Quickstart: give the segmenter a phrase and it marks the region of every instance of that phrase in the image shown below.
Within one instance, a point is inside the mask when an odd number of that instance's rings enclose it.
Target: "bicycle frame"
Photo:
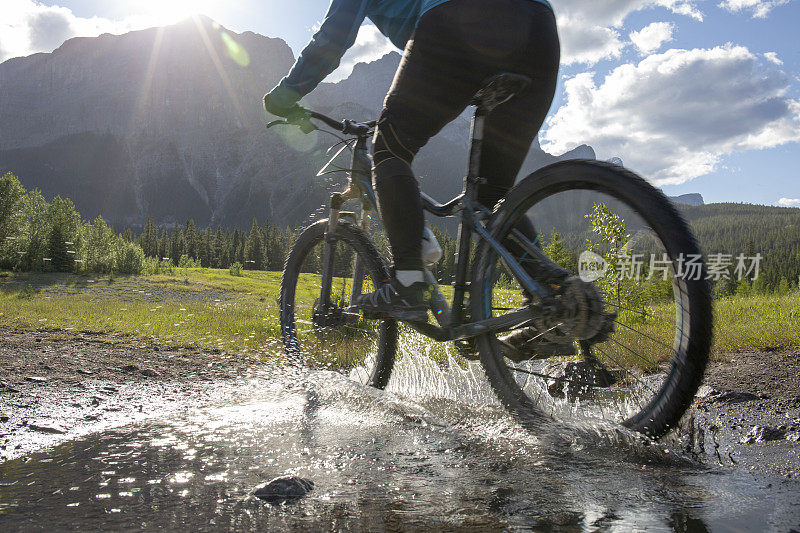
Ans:
[[[436,217],[459,216],[458,249],[455,259],[455,278],[452,304],[444,314],[448,318],[437,326],[431,323],[407,322],[410,327],[437,341],[461,340],[490,332],[506,331],[529,321],[541,312],[552,309],[551,290],[533,279],[511,252],[494,239],[482,222],[490,221],[491,212],[475,201],[477,185],[485,182],[478,174],[485,120],[489,110],[479,106],[472,120],[469,166],[462,193],[445,204],[441,204],[422,192],[423,208]],[[473,234],[486,241],[497,253],[512,275],[527,292],[538,297],[538,303],[523,309],[481,321],[462,323],[465,294],[469,287],[467,280],[470,245]],[[351,217],[364,231],[369,232],[371,212],[377,213],[377,203],[371,180],[371,162],[367,146],[368,135],[364,133],[357,136],[348,173],[349,185],[345,191],[331,194],[330,210],[323,254],[321,301],[324,308],[333,308],[330,301],[335,240],[332,236],[342,216]],[[519,246],[536,262],[543,265],[551,263],[545,254],[515,229],[512,233]],[[364,274],[363,264],[356,253],[350,301],[362,291]],[[362,206],[360,220],[354,212],[341,211],[344,203],[351,200],[358,200]],[[319,173],[325,173],[327,164]]]

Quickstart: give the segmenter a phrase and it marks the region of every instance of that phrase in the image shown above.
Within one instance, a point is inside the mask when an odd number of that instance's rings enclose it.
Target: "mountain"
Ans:
[[[690,193],[677,196],[671,196],[669,197],[672,202],[689,206],[701,206],[705,204],[704,200],[701,194],[697,193]]]
[[[248,32],[237,34],[202,16],[171,26],[115,35],[70,39],[54,52],[11,59],[0,65],[0,172],[13,171],[27,188],[39,187],[46,196],[69,196],[86,218],[101,215],[118,227],[141,226],[149,215],[160,225],[179,224],[192,217],[199,226],[218,224],[248,228],[253,217],[283,225],[301,224],[320,211],[333,187],[341,187],[342,179],[325,180],[314,176],[326,159],[325,151],[335,140],[324,134],[301,135],[293,128],[265,129],[260,97],[288,71],[295,58],[285,41]],[[334,116],[364,120],[376,117],[401,55],[393,52],[370,64],[358,64],[348,78],[337,83],[324,83],[304,100],[308,106]],[[459,193],[467,157],[469,111],[431,140],[414,164],[426,192],[443,201]],[[531,148],[523,173],[564,158],[595,157],[593,149],[584,145],[558,157],[546,153],[536,144]]]

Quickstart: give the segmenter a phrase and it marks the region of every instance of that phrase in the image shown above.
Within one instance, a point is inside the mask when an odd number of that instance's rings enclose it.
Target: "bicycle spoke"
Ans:
[[[620,346],[650,366],[654,365],[657,361],[648,360],[639,354],[631,348],[617,340],[612,337],[609,340]]]
[[[639,383],[649,391],[654,394],[657,392],[651,388],[637,376],[624,366],[620,364],[617,360],[612,357],[603,350],[598,347],[598,351],[606,357],[612,361],[621,369],[630,375]]]
[[[657,343],[659,343],[666,347],[673,352],[674,347],[665,343],[664,341],[655,338],[647,334],[625,324],[617,320],[614,320],[615,323],[621,325],[627,329],[639,334]]]
[[[644,317],[649,318],[657,318],[651,314],[646,311],[632,309],[610,301],[603,299],[602,301],[604,304],[613,306],[633,313],[640,314]]]
[[[571,379],[552,376],[546,374],[524,369],[518,368],[512,365],[506,365],[511,369],[515,371],[527,374],[546,379],[551,379],[556,381],[565,382],[594,387],[596,384],[594,383]]]

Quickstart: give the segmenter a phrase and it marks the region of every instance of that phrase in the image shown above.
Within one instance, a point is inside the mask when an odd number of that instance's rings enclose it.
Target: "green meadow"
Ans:
[[[175,269],[174,273],[143,276],[89,276],[53,273],[0,273],[0,326],[24,329],[48,329],[110,333],[155,341],[166,346],[188,346],[269,359],[281,354],[278,295],[281,274],[277,272],[243,271],[241,276],[232,276],[228,270],[188,268]],[[796,291],[785,295],[758,295],[726,297],[715,301],[715,335],[713,353],[717,359],[730,352],[789,349],[800,346],[800,294]],[[648,321],[620,314],[619,321],[669,345],[672,337],[671,321],[674,316],[674,305],[663,304],[648,307]],[[310,309],[313,304],[317,276],[306,274],[298,287],[299,304]],[[634,343],[637,335],[628,335],[632,330],[617,325],[618,348],[627,342]]]

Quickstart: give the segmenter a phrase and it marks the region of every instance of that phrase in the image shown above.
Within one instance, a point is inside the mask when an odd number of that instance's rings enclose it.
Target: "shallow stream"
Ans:
[[[266,530],[356,530],[481,529],[738,531],[800,529],[800,482],[699,463],[665,446],[649,443],[616,427],[590,421],[546,423],[535,436],[519,428],[503,408],[483,402],[486,391],[479,375],[437,373],[436,367],[400,366],[388,393],[366,388],[331,372],[313,371],[254,377],[242,383],[242,394],[215,408],[197,409],[97,433],[0,465],[0,531],[35,530]],[[251,496],[257,486],[287,472],[315,481],[315,490],[298,502],[271,506]]]

